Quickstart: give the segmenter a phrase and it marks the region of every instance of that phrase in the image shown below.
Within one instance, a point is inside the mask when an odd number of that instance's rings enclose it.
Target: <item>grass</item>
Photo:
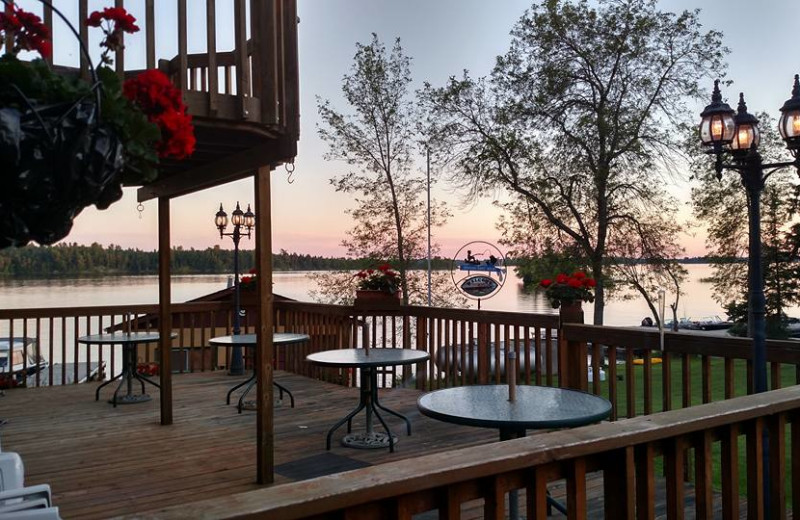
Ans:
[[[703,404],[703,359],[693,355],[688,361],[689,381],[688,392],[684,392],[683,383],[683,359],[674,359],[670,360],[671,374],[670,383],[671,389],[672,409],[681,409],[685,405],[692,406]],[[631,375],[624,364],[617,364],[618,376],[616,407],[619,418],[635,415],[643,415],[645,408],[645,397],[644,392],[645,370],[643,365],[634,365]],[[725,400],[725,363],[722,358],[709,359],[709,402]],[[652,414],[663,411],[663,364],[653,364],[650,369],[651,393],[650,405]],[[733,397],[747,395],[747,363],[743,360],[733,360]],[[739,493],[745,495],[747,487],[746,442],[741,435],[738,443],[739,459]],[[713,485],[716,490],[721,489],[720,442],[715,442],[712,447]],[[797,385],[798,371],[794,365],[780,365],[780,387]],[[784,459],[787,463],[785,487],[788,501],[791,500],[791,454],[791,444],[786,431],[786,451]],[[626,393],[626,380],[632,376],[634,383],[634,414],[629,414]],[[609,379],[600,383],[599,395],[609,398]],[[693,450],[689,450],[688,474],[693,478]],[[660,457],[656,462],[656,471],[662,474],[663,465]],[[607,378],[611,377],[609,367],[605,367]],[[772,382],[772,371],[768,379]],[[590,382],[590,392],[594,388]]]

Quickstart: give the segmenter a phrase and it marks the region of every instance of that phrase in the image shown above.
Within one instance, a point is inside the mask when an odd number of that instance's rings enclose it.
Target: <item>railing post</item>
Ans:
[[[560,321],[560,338],[558,355],[559,359],[559,385],[563,388],[570,388],[587,391],[588,389],[587,354],[585,342],[570,341],[566,338],[565,325],[572,323],[583,324],[583,313],[580,302],[575,302],[571,304],[562,304],[559,311]]]
[[[489,345],[489,325],[486,323],[478,323],[478,335],[477,339],[478,359],[478,380],[479,384],[489,384],[489,366],[490,362]]]
[[[435,354],[432,349],[428,348],[429,341],[428,334],[428,326],[429,321],[427,317],[418,316],[416,322],[416,349],[429,352],[432,359]],[[418,364],[416,375],[416,388],[421,390],[427,388],[426,380],[427,370],[423,369],[421,370]],[[404,317],[404,331],[410,327],[409,315]],[[427,364],[421,364],[423,368]],[[434,363],[429,360],[428,363]],[[409,347],[411,347],[409,339]]]

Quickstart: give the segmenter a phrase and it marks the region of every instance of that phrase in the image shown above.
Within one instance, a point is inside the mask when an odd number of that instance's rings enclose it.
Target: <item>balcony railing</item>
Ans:
[[[588,518],[587,474],[602,474],[603,505],[593,505],[593,518],[602,513],[605,519],[656,518],[656,495],[663,496],[667,518],[741,518],[764,518],[762,504],[770,503],[770,518],[787,518],[787,496],[791,491],[791,510],[800,509],[800,470],[793,454],[800,450],[800,385],[789,388],[694,407],[523,438],[398,461],[348,472],[346,479],[336,474],[296,484],[280,485],[227,497],[222,501],[216,498],[160,510],[157,517],[165,520],[190,517],[239,518],[243,516],[280,519],[325,518],[408,520],[425,511],[438,511],[438,518],[459,519],[468,510],[471,518],[482,510],[482,519],[499,520],[507,517],[505,494],[513,490],[524,491],[528,518],[547,518],[547,484],[565,479],[567,518],[578,520]],[[765,497],[763,485],[764,474],[761,456],[764,431],[768,431],[770,450],[770,486]],[[691,512],[684,481],[688,475],[693,482],[694,507]],[[746,489],[739,490],[740,470],[746,472]],[[721,480],[718,489],[711,484],[716,476]]]
[[[431,360],[417,367],[389,367],[380,373],[379,383],[383,386],[410,385],[425,390],[477,383],[504,382],[507,351],[515,350],[519,383],[580,388],[608,398],[613,404],[612,419],[635,416],[727,399],[747,393],[752,381],[750,340],[746,339],[665,332],[662,352],[658,331],[641,328],[618,328],[571,324],[559,328],[559,316],[553,315],[429,308],[409,306],[393,312],[360,313],[351,307],[284,301],[275,302],[276,330],[309,333],[312,341],[298,347],[276,350],[276,365],[291,372],[348,385],[357,385],[352,372],[313,367],[304,361],[307,354],[321,350],[369,346],[373,348],[417,348],[430,353]],[[122,361],[114,347],[86,347],[77,343],[76,338],[113,327],[122,327],[129,315],[134,330],[157,329],[158,306],[152,305],[102,307],[0,310],[0,336],[37,338],[37,353],[52,363],[68,363],[76,374],[81,363],[105,362],[107,374],[118,373]],[[207,341],[212,337],[231,333],[233,318],[228,302],[177,304],[173,306],[173,329],[179,336],[172,342],[179,362],[172,364],[176,372],[213,370],[227,365],[227,350],[217,352]],[[788,341],[768,341],[767,359],[771,367],[771,389],[800,382],[800,344]],[[154,347],[140,347],[138,358],[143,362],[156,361]],[[247,319],[258,314],[250,310],[243,323],[244,331],[255,332],[254,324]],[[63,384],[67,380],[53,381],[51,376],[44,384]],[[28,384],[42,384],[33,376]]]

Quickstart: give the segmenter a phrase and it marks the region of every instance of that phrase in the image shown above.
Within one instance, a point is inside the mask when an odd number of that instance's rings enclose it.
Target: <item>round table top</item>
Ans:
[[[238,335],[233,335],[216,337],[209,340],[210,344],[216,346],[254,346],[256,343],[256,334],[240,334]],[[294,333],[273,333],[273,344],[282,345],[304,342],[309,340],[310,336],[306,334]]]
[[[79,337],[77,342],[87,344],[127,344],[150,343],[159,341],[160,337],[159,332],[149,332],[141,331],[129,332],[117,331],[112,333],[104,333]],[[177,333],[171,333],[170,338],[177,338]]]
[[[323,351],[306,355],[307,361],[320,366],[347,367],[363,367],[384,366],[405,365],[417,363],[429,359],[429,354],[425,351],[413,349],[385,348],[373,348],[367,349],[360,348],[356,349],[344,349]]]
[[[418,407],[423,414],[436,419],[456,424],[483,427],[526,429],[545,429],[581,426],[597,422],[608,417],[611,411],[611,403],[602,397],[576,390],[538,386],[516,385],[516,398],[514,402],[508,401],[508,385],[476,385],[448,388],[430,392],[418,398]]]

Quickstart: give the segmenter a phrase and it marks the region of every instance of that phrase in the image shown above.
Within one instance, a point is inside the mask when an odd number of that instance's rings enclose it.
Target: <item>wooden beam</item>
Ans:
[[[273,324],[272,263],[270,167],[263,166],[258,169],[255,177],[256,249],[256,257],[259,303],[259,314],[257,334],[256,363],[257,385],[257,483],[262,484],[271,484],[274,480],[273,367],[274,348],[272,338]]]
[[[155,46],[155,13],[154,0],[146,0],[145,5],[146,35],[146,65],[147,69],[153,69],[156,67]]]
[[[296,142],[288,139],[282,139],[249,149],[232,156],[183,172],[178,173],[139,188],[136,195],[140,203],[154,198],[165,197],[171,198],[188,194],[244,178],[249,175],[257,168],[265,164],[274,164],[282,160],[291,158],[296,155]]]
[[[158,206],[159,280],[159,310],[160,358],[160,383],[161,425],[167,425],[172,424],[173,420],[171,365],[171,359],[172,341],[170,336],[172,331],[171,306],[170,267],[171,244],[170,235],[170,202],[168,198],[159,198]]]

